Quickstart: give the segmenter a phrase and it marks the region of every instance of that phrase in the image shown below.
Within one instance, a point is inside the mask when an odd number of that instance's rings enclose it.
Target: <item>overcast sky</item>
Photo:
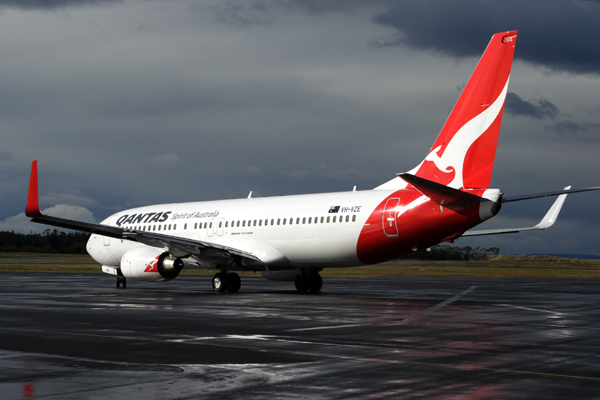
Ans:
[[[24,213],[31,161],[39,160],[40,206],[54,215],[100,221],[112,213],[128,207],[158,203],[246,197],[251,189],[255,197],[372,188],[417,165],[425,157],[493,33],[516,29],[519,33],[492,183],[508,195],[600,185],[600,1],[516,0],[325,1],[77,0],[0,0],[0,230],[27,231],[44,228],[27,222]],[[548,231],[458,240],[457,245],[500,247],[502,253],[563,253],[600,255],[600,193],[570,195],[555,227]],[[505,204],[499,216],[482,226],[486,228],[535,225],[553,201],[548,199]]]

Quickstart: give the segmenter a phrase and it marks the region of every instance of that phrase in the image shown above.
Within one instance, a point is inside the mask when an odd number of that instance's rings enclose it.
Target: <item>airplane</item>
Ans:
[[[37,161],[33,161],[26,211],[32,222],[91,233],[86,249],[102,267],[102,271],[117,276],[117,287],[126,287],[127,279],[147,281],[168,281],[176,278],[184,267],[215,270],[211,285],[215,292],[239,292],[241,285],[240,275],[234,271],[259,271],[266,279],[294,281],[297,292],[320,292],[323,282],[319,273],[322,269],[370,265],[406,256],[444,242],[452,242],[461,237],[546,229],[554,224],[568,193],[583,192],[600,188],[565,189],[551,192],[506,197],[499,189],[489,187],[518,31],[506,31],[493,35],[477,66],[428,154],[419,165],[370,190],[257,198],[249,198],[145,206],[121,211],[98,223],[90,223],[44,215],[39,211]],[[559,196],[540,223],[531,227],[508,229],[471,230],[476,226],[498,214],[504,203],[548,196]]]

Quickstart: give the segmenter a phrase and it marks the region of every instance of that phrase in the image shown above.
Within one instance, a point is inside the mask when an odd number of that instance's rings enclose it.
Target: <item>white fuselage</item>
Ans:
[[[156,232],[178,237],[233,247],[251,253],[273,269],[292,269],[317,266],[340,267],[362,265],[357,256],[357,240],[368,218],[380,203],[394,192],[383,190],[370,190],[319,194],[237,199],[213,201],[155,205],[126,210],[108,217],[103,224],[134,230]],[[87,244],[88,253],[102,265],[119,267],[123,254],[131,249],[145,245],[135,242],[92,235]],[[213,268],[210,261],[206,260],[202,266]]]

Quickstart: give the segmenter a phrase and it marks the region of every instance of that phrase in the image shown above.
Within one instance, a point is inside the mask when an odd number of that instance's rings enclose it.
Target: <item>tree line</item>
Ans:
[[[86,244],[90,234],[79,232],[66,232],[48,229],[41,233],[34,233],[24,234],[12,232],[0,232],[0,252],[21,252],[44,253],[77,254],[86,254]]]
[[[500,250],[496,247],[484,248],[477,247],[473,248],[469,246],[461,247],[456,247],[444,245],[436,245],[424,251],[415,253],[403,258],[408,259],[437,260],[461,260],[465,261],[474,260],[484,260],[490,257],[490,256],[499,254]]]

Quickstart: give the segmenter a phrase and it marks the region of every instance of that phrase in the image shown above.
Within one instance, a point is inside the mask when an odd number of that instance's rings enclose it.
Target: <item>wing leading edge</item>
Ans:
[[[150,246],[160,248],[167,248],[170,253],[179,257],[202,254],[211,258],[231,258],[235,256],[242,257],[256,261],[261,260],[250,252],[209,242],[193,240],[159,233],[125,229],[108,225],[78,221],[55,217],[42,214],[39,209],[37,161],[33,161],[32,165],[28,198],[25,214],[30,217],[32,222],[43,224],[120,239],[138,242]]]

